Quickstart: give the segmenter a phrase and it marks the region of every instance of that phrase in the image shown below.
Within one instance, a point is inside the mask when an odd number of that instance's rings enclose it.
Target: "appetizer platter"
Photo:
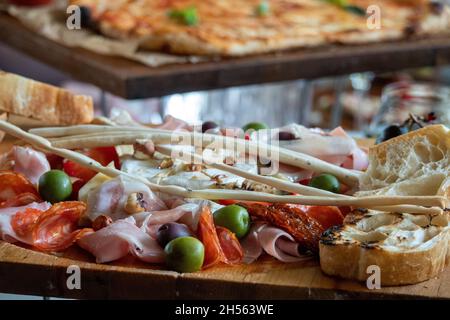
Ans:
[[[125,113],[116,118],[95,118],[87,124],[66,125],[55,120],[56,125],[24,130],[9,121],[0,120],[0,130],[16,139],[2,155],[0,177],[0,264],[2,271],[16,273],[29,267],[45,278],[52,277],[50,292],[55,293],[55,277],[43,274],[53,266],[61,278],[67,265],[80,265],[89,282],[102,274],[108,276],[107,287],[112,285],[116,276],[122,286],[137,289],[137,280],[124,281],[139,275],[148,282],[143,287],[156,286],[150,296],[168,297],[183,292],[183,297],[220,297],[221,292],[214,292],[216,288],[222,288],[226,297],[242,286],[241,297],[250,297],[251,293],[267,297],[285,297],[287,291],[297,292],[295,297],[314,296],[314,291],[338,294],[341,290],[371,295],[408,294],[427,295],[423,291],[400,286],[439,283],[432,297],[450,297],[449,287],[439,285],[449,275],[445,268],[449,258],[450,130],[431,117],[399,126],[395,136],[390,129],[367,152],[340,128],[327,132],[294,124],[279,128],[269,128],[260,122],[250,123],[243,128],[221,128],[217,123],[205,122],[199,127],[168,116],[161,125],[146,125],[135,122]],[[1,106],[11,115],[34,118],[33,101],[54,106],[53,98],[61,94],[60,89],[4,73],[2,82],[12,97],[30,94],[29,99],[4,98]],[[363,288],[373,265],[379,267],[382,290],[378,292]],[[270,280],[270,274],[280,272],[281,284]],[[334,279],[345,279],[346,286],[336,288]],[[71,96],[72,100],[87,102],[90,98]],[[267,290],[259,294],[252,292],[259,286]],[[171,287],[170,293],[160,293],[163,286]],[[76,109],[90,119],[89,111]],[[13,285],[8,279],[5,290]]]
[[[5,44],[59,69],[82,81],[92,83],[109,92],[129,99],[146,98],[181,92],[299,79],[307,79],[366,71],[392,71],[409,68],[447,64],[450,48],[448,6],[434,1],[415,1],[385,0],[376,2],[382,12],[380,29],[367,28],[368,18],[361,13],[374,3],[367,1],[331,1],[313,0],[271,1],[148,1],[71,1],[82,8],[83,32],[89,32],[86,40],[98,36],[98,51],[88,50],[83,46],[69,45],[57,37],[59,33],[48,35],[42,34],[43,30],[50,30],[54,27],[43,28],[40,24],[32,27],[6,14],[0,14],[0,37]],[[166,57],[168,62],[144,65],[137,61],[145,52]],[[141,48],[135,61],[125,59],[132,47]],[[123,48],[108,55],[103,52],[115,47]],[[231,33],[227,31],[230,24],[234,25]],[[60,31],[68,38],[71,34]]]

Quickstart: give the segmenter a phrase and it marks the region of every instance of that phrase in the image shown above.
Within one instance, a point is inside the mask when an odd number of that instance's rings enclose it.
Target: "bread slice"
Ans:
[[[361,210],[355,210],[346,217],[343,226],[331,228],[324,233],[320,242],[320,264],[324,274],[362,281],[366,281],[372,273],[367,271],[369,266],[375,265],[379,267],[381,272],[381,286],[415,284],[436,277],[444,269],[450,253],[450,238],[449,213],[434,217],[423,215],[414,215]]]
[[[94,114],[92,98],[84,95],[75,95],[66,90],[26,78],[13,74],[0,71],[0,111],[2,111],[21,116],[43,121],[46,123],[54,125],[63,125],[82,124],[91,122]]]
[[[0,112],[0,120],[7,120],[7,114],[5,113]],[[5,133],[1,131],[0,132],[0,142],[2,142],[5,135]]]
[[[394,138],[371,148],[369,152],[369,166],[367,170],[360,178],[360,190],[356,196],[381,195],[442,195],[450,199],[450,130],[443,125],[432,125]]]

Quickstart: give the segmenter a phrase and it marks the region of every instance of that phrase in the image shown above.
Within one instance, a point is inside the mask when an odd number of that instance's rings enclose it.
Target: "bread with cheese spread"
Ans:
[[[366,281],[372,273],[370,266],[379,266],[381,285],[384,286],[414,284],[436,277],[444,269],[450,253],[450,238],[449,213],[433,217],[428,215],[415,215],[362,210],[356,210],[346,216],[343,226],[333,227],[324,233],[320,242],[320,264],[324,273],[334,276],[361,281]]]
[[[320,261],[322,270],[327,274],[355,280],[364,281],[369,277],[368,267],[375,266],[381,268],[381,285],[401,285],[417,283],[436,277],[444,268],[450,254],[450,239],[449,210],[438,216],[383,212],[358,209],[346,216],[343,225],[328,230],[323,234],[320,244]],[[432,125],[394,138],[371,148],[369,152],[369,166],[366,172],[361,176],[359,196],[382,195],[407,195],[412,196],[439,195],[450,198],[450,130],[442,125]]]

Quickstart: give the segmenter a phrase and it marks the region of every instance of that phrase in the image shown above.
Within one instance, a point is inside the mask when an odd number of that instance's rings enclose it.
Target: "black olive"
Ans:
[[[219,126],[218,124],[212,121],[207,121],[202,124],[202,132],[204,133],[210,130],[213,130],[218,128]]]
[[[405,128],[398,125],[389,125],[391,126],[386,127],[381,134],[377,137],[376,144],[378,144],[388,140],[406,133],[406,129]]]
[[[429,6],[430,4],[431,11],[433,14],[440,15],[442,14],[445,8],[443,3],[439,1],[430,1]]]
[[[343,8],[347,11],[356,15],[361,16],[366,16],[366,10],[363,8],[353,5],[347,5]]]
[[[172,240],[177,238],[182,237],[192,236],[192,232],[190,230],[186,225],[178,223],[172,222],[173,223],[168,223],[164,224],[158,229],[157,236],[157,240],[160,245],[164,248],[166,244]]]
[[[94,24],[93,22],[90,8],[89,8],[85,6],[81,6],[80,9],[80,17],[81,27],[84,28],[91,28]]]
[[[293,134],[289,132],[285,132],[281,131],[278,134],[278,140],[282,141],[295,140],[296,138],[297,137]]]

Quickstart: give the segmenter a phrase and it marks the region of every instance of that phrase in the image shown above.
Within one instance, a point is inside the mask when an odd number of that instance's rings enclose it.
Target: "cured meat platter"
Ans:
[[[450,131],[433,112],[423,117],[411,114],[405,122],[386,127],[373,143],[358,142],[340,127],[327,131],[291,123],[280,128],[271,128],[260,122],[250,122],[242,128],[224,127],[210,120],[194,125],[168,115],[161,124],[136,122],[125,110],[108,118],[94,116],[92,98],[12,74],[0,72],[0,105],[5,114],[0,122],[3,143],[0,152],[0,291],[80,298],[236,298],[258,299],[426,297],[447,299],[450,295],[448,263],[450,238]],[[47,124],[26,129],[14,123],[18,118],[35,124],[45,120]]]
[[[74,247],[59,257],[30,250],[25,247],[0,241],[0,292],[20,294],[30,294],[49,297],[57,297],[83,299],[298,299],[450,299],[450,267],[446,268],[438,278],[414,285],[386,287],[369,290],[365,283],[333,278],[323,274],[317,261],[311,261],[288,264],[281,263],[269,258],[252,264],[233,267],[218,267],[196,274],[179,274],[175,272],[162,270],[129,257],[113,263],[100,265],[95,263],[95,259],[81,249]],[[67,268],[74,265],[80,266],[82,285],[81,290],[69,290],[66,284],[68,277]],[[8,140],[0,144],[0,153],[5,153],[12,146],[12,141]],[[363,145],[370,145],[374,141],[363,141]]]

